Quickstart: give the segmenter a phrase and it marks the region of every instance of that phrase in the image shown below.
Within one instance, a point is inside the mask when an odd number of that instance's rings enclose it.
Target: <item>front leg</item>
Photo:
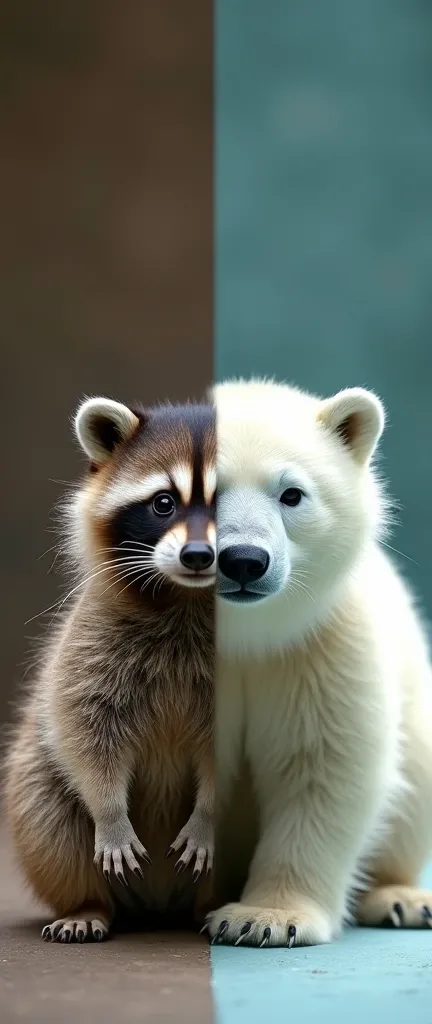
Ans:
[[[133,738],[127,725],[115,705],[104,702],[100,708],[90,708],[86,702],[79,706],[66,707],[60,722],[59,741],[60,761],[71,782],[83,801],[95,824],[95,841],[94,860],[102,869],[107,881],[111,880],[113,874],[121,883],[126,884],[125,865],[137,876],[142,877],[142,870],[137,858],[150,863],[149,855],[135,833],[128,816],[128,790],[134,762],[134,751]]]
[[[171,845],[168,855],[185,847],[175,866],[176,872],[182,872],[195,857],[194,864],[193,881],[198,881],[205,866],[207,874],[212,870],[213,863],[214,845],[213,813],[214,807],[214,783],[212,757],[208,753],[197,760],[197,779],[198,785],[195,805],[192,813],[187,822]]]
[[[113,871],[117,879],[125,885],[127,884],[124,872],[124,863],[140,879],[144,878],[137,856],[150,865],[151,861],[148,853],[138,838],[131,824],[125,807],[116,809],[115,815],[104,816],[101,812],[95,819],[95,853],[94,860],[97,865],[102,866],[104,876],[109,882]]]
[[[264,753],[259,775],[255,764],[255,782],[260,804],[261,834],[251,866],[248,880],[239,903],[228,904],[209,916],[208,924],[211,941],[237,945],[276,946],[314,945],[328,942],[338,934],[347,912],[347,904],[363,844],[371,833],[379,811],[383,778],[378,756],[366,746],[363,752],[366,761],[358,763],[347,755],[331,763],[310,768],[314,758],[301,755],[275,772],[266,766]]]

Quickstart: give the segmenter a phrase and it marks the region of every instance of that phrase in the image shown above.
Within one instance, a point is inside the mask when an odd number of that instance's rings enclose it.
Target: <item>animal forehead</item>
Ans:
[[[222,487],[233,484],[263,486],[283,478],[285,474],[308,474],[314,471],[321,440],[315,423],[298,425],[286,422],[282,424],[262,422],[258,418],[253,421],[227,425],[219,421],[218,426],[218,486]]]
[[[130,454],[133,459],[135,471],[146,474],[164,471],[168,473],[181,470],[183,474],[196,472],[201,465],[202,471],[215,464],[216,452],[215,415],[211,406],[201,405],[161,407],[150,412],[132,440],[130,447]]]

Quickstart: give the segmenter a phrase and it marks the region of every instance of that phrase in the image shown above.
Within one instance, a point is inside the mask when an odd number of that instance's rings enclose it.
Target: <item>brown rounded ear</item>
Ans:
[[[360,464],[365,464],[369,462],[375,450],[384,428],[385,416],[382,403],[374,394],[364,389],[357,388],[344,390],[333,397],[322,402],[318,412],[318,421],[334,434],[338,436],[343,444],[350,449],[355,460]]]
[[[118,444],[132,436],[138,428],[140,420],[127,406],[110,399],[99,397],[85,400],[79,408],[75,418],[75,432],[81,446],[93,466],[100,466],[109,458]]]

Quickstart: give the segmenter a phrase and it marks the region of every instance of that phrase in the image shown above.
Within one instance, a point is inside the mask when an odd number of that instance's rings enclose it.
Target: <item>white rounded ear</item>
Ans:
[[[85,400],[79,408],[75,418],[75,433],[82,448],[92,463],[101,466],[110,456],[117,445],[131,436],[136,430],[140,422],[138,418],[127,406],[107,398],[98,397]]]
[[[358,463],[365,464],[369,462],[375,450],[384,428],[385,415],[382,403],[373,393],[361,388],[342,390],[333,397],[322,402],[318,414],[318,419],[325,427],[338,436],[341,440],[350,450]]]

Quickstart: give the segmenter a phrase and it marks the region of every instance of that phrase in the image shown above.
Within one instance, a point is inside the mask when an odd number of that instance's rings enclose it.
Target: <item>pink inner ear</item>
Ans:
[[[352,445],[361,432],[361,416],[357,413],[352,413],[336,427],[337,431],[343,442],[349,446],[353,446]]]

